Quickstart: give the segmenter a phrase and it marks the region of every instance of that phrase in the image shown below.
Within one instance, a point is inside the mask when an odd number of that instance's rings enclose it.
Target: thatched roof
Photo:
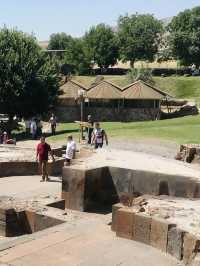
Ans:
[[[152,99],[159,100],[163,99],[169,95],[162,91],[140,80],[129,85],[122,89],[122,97],[126,99]]]
[[[88,90],[87,95],[88,98],[91,99],[118,99],[122,98],[121,91],[121,90],[119,87],[112,83],[108,81],[103,80],[103,81],[99,83],[95,86],[94,86]]]
[[[70,80],[65,83],[65,84],[60,87],[62,88],[60,88],[63,94],[58,97],[61,99],[73,99],[71,98],[75,99],[78,98],[78,91],[81,90],[87,91],[87,88],[83,85],[73,80]]]

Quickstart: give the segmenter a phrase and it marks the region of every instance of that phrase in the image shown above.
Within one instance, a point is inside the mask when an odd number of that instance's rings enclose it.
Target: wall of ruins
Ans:
[[[97,121],[121,121],[125,122],[132,121],[139,121],[152,120],[159,119],[160,115],[160,109],[158,108],[118,108],[98,107],[85,107],[84,112],[85,120],[87,116],[86,115],[91,114],[94,120]],[[78,105],[76,106],[59,106],[56,111],[56,115],[57,115],[59,121],[66,122],[73,122],[79,120],[80,120],[80,106]]]

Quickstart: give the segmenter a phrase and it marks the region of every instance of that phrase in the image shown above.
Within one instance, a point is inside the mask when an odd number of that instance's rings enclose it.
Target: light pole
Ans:
[[[78,90],[78,95],[80,102],[80,111],[81,125],[80,124],[81,128],[81,140],[83,140],[83,122],[84,112],[83,114],[84,110],[83,111],[84,107],[84,103],[85,95],[85,91],[83,89],[79,89],[81,90]]]

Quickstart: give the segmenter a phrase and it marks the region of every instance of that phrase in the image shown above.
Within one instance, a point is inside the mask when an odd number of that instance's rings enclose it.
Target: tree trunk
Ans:
[[[135,68],[134,67],[135,60],[133,58],[130,62],[130,63],[131,68]]]
[[[13,115],[9,115],[9,118],[7,126],[7,130],[6,130],[9,136],[10,136],[13,128]]]

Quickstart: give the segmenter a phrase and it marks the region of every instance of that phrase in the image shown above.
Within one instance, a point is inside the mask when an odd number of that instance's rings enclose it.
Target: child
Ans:
[[[108,140],[106,132],[102,129],[101,130],[100,125],[99,123],[95,123],[95,127],[92,134],[92,141],[91,143],[95,145],[95,149],[100,148],[102,148],[104,143],[104,138],[106,142],[106,145],[108,145]]]
[[[67,139],[68,140],[66,149],[66,153],[65,157],[66,161],[66,165],[70,165],[71,161],[71,159],[75,158],[76,146],[75,140],[74,142],[73,139],[72,135],[69,135]]]

